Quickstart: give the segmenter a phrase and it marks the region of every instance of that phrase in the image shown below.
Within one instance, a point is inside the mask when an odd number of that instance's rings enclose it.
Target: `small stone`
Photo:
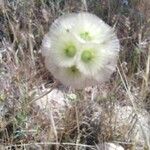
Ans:
[[[97,149],[100,150],[123,150],[125,149],[121,146],[117,144],[111,143],[105,143],[97,145]]]
[[[150,141],[150,129],[149,122],[150,124],[150,119],[149,115],[147,111],[143,109],[138,109],[138,114],[136,114],[133,108],[134,107],[128,106],[123,106],[125,107],[118,106],[117,105],[115,109],[116,117],[115,121],[116,119],[115,125],[118,129],[123,130],[126,132],[124,138],[128,141],[136,142],[139,145],[145,146],[146,142]],[[126,130],[128,131],[125,131]]]
[[[68,103],[67,95],[60,90],[56,89],[53,90],[49,93],[44,96],[40,99],[35,102],[35,103],[43,113],[47,116],[49,116],[49,114],[50,110],[51,110],[56,113],[59,114],[63,114],[63,113],[66,109],[67,106],[69,106],[69,101]]]

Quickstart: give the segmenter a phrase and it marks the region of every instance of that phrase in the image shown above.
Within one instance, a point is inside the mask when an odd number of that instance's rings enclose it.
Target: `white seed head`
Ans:
[[[118,53],[120,48],[119,41],[115,33],[113,28],[112,28],[99,18],[93,14],[87,13],[74,13],[70,14],[64,15],[55,20],[51,26],[49,32],[45,36],[42,43],[42,54],[45,58],[45,63],[48,70],[59,80],[64,84],[68,86],[71,86],[75,88],[83,88],[86,86],[94,85],[96,83],[101,83],[108,80],[113,72],[115,71],[117,60]]]

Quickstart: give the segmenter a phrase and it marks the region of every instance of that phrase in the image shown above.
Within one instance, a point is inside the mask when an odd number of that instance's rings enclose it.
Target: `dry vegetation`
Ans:
[[[150,68],[150,0],[89,0],[85,1],[69,0],[0,0],[0,150],[10,149],[15,150],[19,149],[40,150],[44,149],[47,150],[59,149],[64,150],[85,149],[96,149],[94,146],[100,143],[108,141],[118,141],[125,149],[134,150],[137,144],[133,138],[129,135],[124,135],[132,128],[134,128],[134,123],[129,123],[129,126],[120,127],[116,128],[114,119],[115,105],[116,103],[122,106],[132,106],[134,110],[136,120],[138,120],[137,113],[141,108],[147,110],[150,114],[150,76],[149,72]],[[71,101],[71,107],[68,107],[62,115],[61,122],[55,115],[50,113],[53,119],[44,115],[35,104],[35,100],[39,100],[41,95],[45,94],[44,90],[52,86],[56,88],[62,88],[61,84],[57,82],[45,68],[41,54],[40,48],[42,39],[44,35],[48,30],[51,23],[59,16],[67,12],[78,12],[85,11],[87,7],[88,11],[97,15],[112,26],[115,26],[121,45],[120,57],[118,63],[118,67],[109,82],[104,85],[97,87],[75,92],[77,99]],[[146,138],[142,149],[148,150],[148,139]],[[149,136],[149,132],[143,132],[145,137]],[[91,99],[95,89],[97,94]],[[63,93],[69,89],[63,87]],[[103,107],[103,113],[100,112]]]

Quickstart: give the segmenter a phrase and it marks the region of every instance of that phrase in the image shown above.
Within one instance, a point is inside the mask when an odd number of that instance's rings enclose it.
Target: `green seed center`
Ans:
[[[66,56],[69,57],[74,57],[76,53],[76,47],[72,44],[71,44],[67,46],[64,50]]]
[[[88,41],[89,41],[93,38],[91,37],[89,32],[84,32],[80,34],[80,37],[85,40]]]
[[[87,50],[83,51],[83,53],[81,55],[82,62],[83,61],[86,63],[90,62],[94,57],[94,52],[91,50]]]
[[[76,66],[73,66],[70,68],[71,72],[76,73],[74,72],[78,72],[78,68],[77,70]]]
[[[69,73],[74,74],[74,75],[79,73],[79,70],[78,69],[75,65],[68,68]]]

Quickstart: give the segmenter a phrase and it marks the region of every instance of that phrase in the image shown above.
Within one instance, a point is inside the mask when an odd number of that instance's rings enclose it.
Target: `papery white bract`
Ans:
[[[101,47],[100,46],[96,44],[92,44],[91,42],[91,44],[87,43],[86,45],[85,43],[80,46],[80,56],[78,57],[77,66],[85,76],[93,76],[98,73],[98,72],[103,66],[103,55],[104,55],[101,50],[103,48]]]
[[[74,65],[77,55],[78,51],[78,44],[75,38],[73,38],[73,37],[70,33],[60,34],[57,38],[51,40],[52,42],[51,47],[52,51],[50,53],[53,58],[55,58],[55,64],[56,62],[59,66],[66,67]]]
[[[93,85],[95,83],[90,79],[86,78],[79,70],[76,66],[64,67],[60,67],[55,64],[53,59],[51,58],[45,58],[45,60],[46,68],[51,71],[52,75],[62,83],[67,86],[71,86],[77,89],[79,89],[83,88],[87,86]]]
[[[51,38],[49,34],[47,33],[44,37],[42,43],[42,51],[41,52],[44,57],[48,57],[50,53],[49,52],[51,49]]]
[[[68,32],[72,27],[74,23],[75,15],[74,13],[70,13],[72,14],[67,14],[59,17],[59,18],[54,21],[54,22],[50,27],[49,31],[44,37],[44,38],[42,42],[42,55],[45,56],[49,55],[50,53],[54,51],[51,47],[53,44],[57,43],[57,44],[59,43],[58,38],[65,39],[67,35],[69,36]]]
[[[45,63],[48,70],[59,80],[64,84],[68,86],[71,86],[75,88],[82,88],[86,86],[94,85],[96,83],[101,83],[108,80],[113,72],[115,71],[117,60],[118,53],[120,48],[119,41],[115,33],[113,28],[112,28],[99,18],[95,15],[88,13],[84,12],[82,13],[75,13],[64,15],[55,20],[53,24],[51,25],[50,30],[45,36],[43,40],[42,47],[42,53],[45,58]]]
[[[76,24],[73,29],[73,33],[76,37],[77,38],[82,42],[86,42],[99,43],[103,43],[107,38],[108,40],[108,35],[112,34],[112,28],[101,20],[101,19],[94,15],[89,13],[81,13],[77,14]]]

